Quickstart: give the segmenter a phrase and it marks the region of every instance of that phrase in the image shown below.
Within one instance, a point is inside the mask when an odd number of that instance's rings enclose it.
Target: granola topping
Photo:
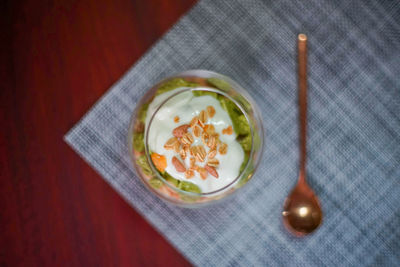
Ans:
[[[148,112],[158,111],[149,127],[145,128],[144,136],[148,133],[149,151],[165,157],[154,157],[153,163],[157,164],[157,169],[166,173],[179,180],[186,180],[199,186],[203,192],[211,192],[223,187],[232,181],[239,173],[239,169],[244,157],[244,152],[240,144],[236,139],[236,134],[233,130],[231,118],[227,112],[213,96],[195,96],[190,92],[182,94],[181,98],[171,102],[171,105],[158,109],[157,103],[164,101],[160,97],[168,97],[169,92],[156,97],[149,106]],[[148,120],[145,125],[149,124]]]
[[[175,128],[172,133],[173,136],[164,144],[164,148],[173,150],[178,153],[180,157],[184,162],[189,152],[191,156],[189,168],[187,171],[185,165],[175,157],[173,157],[172,162],[178,172],[185,172],[185,178],[192,178],[194,175],[194,171],[198,172],[203,180],[207,179],[209,174],[217,178],[219,177],[218,172],[219,160],[214,157],[219,153],[222,155],[226,154],[228,145],[219,141],[219,134],[215,132],[215,128],[213,124],[208,124],[208,118],[214,116],[216,112],[212,106],[208,106],[205,110],[201,110],[198,117],[196,115],[191,119],[190,124],[184,124]],[[229,126],[221,131],[224,135],[228,131],[232,131],[232,126]],[[195,139],[201,137],[202,145],[194,145]],[[202,163],[206,162],[205,166],[195,168],[197,162]],[[179,119],[179,116],[174,117]],[[206,148],[209,148],[207,152]]]

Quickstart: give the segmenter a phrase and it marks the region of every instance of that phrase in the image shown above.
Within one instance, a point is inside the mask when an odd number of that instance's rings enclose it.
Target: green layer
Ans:
[[[175,78],[165,82],[161,85],[159,87],[156,92],[156,96],[181,87],[197,87],[198,85],[197,83],[189,82],[181,78]]]
[[[223,91],[227,92],[231,90],[231,85],[227,82],[221,79],[215,78],[208,78],[207,81],[212,86],[222,90]]]
[[[199,193],[199,194],[201,193],[201,189],[198,186],[191,182],[186,181],[182,181],[174,178],[169,174],[166,172],[165,172],[161,174],[164,178],[167,181],[172,184],[176,187],[184,191],[188,192]]]
[[[144,133],[134,133],[133,138],[133,147],[135,151],[139,152],[143,152],[145,147],[144,144]]]
[[[137,165],[140,166],[144,174],[149,176],[153,175],[153,173],[145,155],[140,155],[136,160]]]

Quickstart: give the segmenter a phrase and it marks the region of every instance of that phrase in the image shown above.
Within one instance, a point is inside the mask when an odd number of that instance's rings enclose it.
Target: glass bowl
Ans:
[[[197,207],[212,203],[225,198],[235,192],[251,179],[256,170],[263,152],[263,129],[260,111],[255,102],[245,90],[233,80],[223,75],[211,71],[201,70],[189,70],[164,79],[148,90],[136,106],[131,119],[128,135],[128,146],[133,164],[138,176],[151,192],[169,203],[185,207]],[[154,119],[160,108],[170,104],[174,97],[191,91],[196,96],[211,95],[220,102],[222,108],[226,110],[232,121],[234,131],[237,135],[237,140],[244,151],[244,158],[237,177],[222,187],[211,191],[202,192],[199,186],[189,180],[177,179],[165,172],[160,172],[156,159],[151,157],[153,153],[149,147],[149,133],[152,128]],[[164,94],[168,93],[168,97],[157,97]],[[149,104],[155,100],[149,110]]]

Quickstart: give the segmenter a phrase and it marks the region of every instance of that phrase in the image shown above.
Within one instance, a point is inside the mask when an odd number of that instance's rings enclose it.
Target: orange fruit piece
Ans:
[[[164,172],[166,167],[167,167],[167,161],[165,156],[156,153],[152,153],[151,156],[151,158],[155,166],[160,172]]]

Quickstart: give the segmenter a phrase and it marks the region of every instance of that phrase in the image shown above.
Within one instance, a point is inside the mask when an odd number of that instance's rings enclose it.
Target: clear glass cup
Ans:
[[[161,81],[148,90],[136,106],[131,119],[128,136],[128,146],[132,161],[138,176],[150,191],[164,200],[170,203],[185,207],[196,207],[216,202],[218,200],[225,198],[235,192],[249,181],[254,174],[260,161],[263,151],[263,139],[264,135],[260,111],[255,102],[247,92],[233,80],[223,75],[211,71],[201,70],[190,70],[176,74]],[[154,116],[160,108],[174,96],[186,91],[191,91],[195,94],[202,94],[206,91],[210,94],[215,94],[218,98],[222,98],[232,102],[240,111],[248,124],[250,131],[245,135],[240,135],[240,143],[245,153],[245,159],[238,176],[230,184],[211,192],[200,192],[189,182],[183,182],[172,177],[165,177],[158,171],[152,160],[149,152],[148,137],[148,130],[151,126]],[[155,96],[170,90],[175,87],[185,87],[181,90],[160,103],[153,114],[147,114],[147,108],[149,103],[153,100]],[[145,123],[146,116],[151,116],[147,126]]]

